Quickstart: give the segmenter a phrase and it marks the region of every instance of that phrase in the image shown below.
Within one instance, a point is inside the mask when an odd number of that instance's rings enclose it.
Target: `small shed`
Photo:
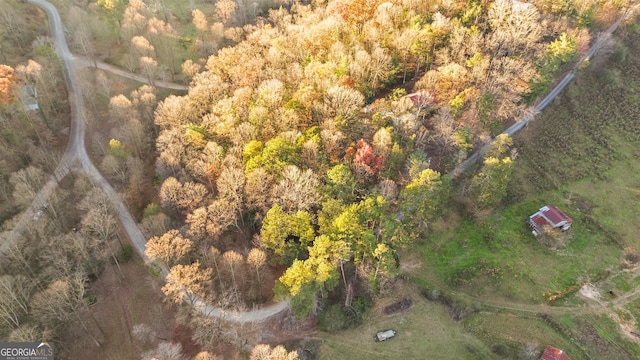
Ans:
[[[37,91],[35,86],[31,85],[25,85],[20,88],[20,100],[24,107],[25,111],[34,111],[39,109],[37,98]]]
[[[540,360],[572,360],[561,350],[551,346],[547,346],[547,347],[539,359]]]
[[[551,205],[546,205],[537,212],[530,216],[528,223],[533,229],[534,235],[538,234],[537,230],[538,230],[544,226],[548,225],[555,229],[560,229],[564,231],[568,230],[572,224],[572,219],[561,210],[555,206]]]

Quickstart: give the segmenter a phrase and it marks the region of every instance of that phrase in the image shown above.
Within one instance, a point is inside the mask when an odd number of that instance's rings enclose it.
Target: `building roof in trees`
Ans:
[[[547,346],[547,347],[544,352],[539,359],[540,360],[572,360],[561,350],[551,346]]]
[[[25,85],[20,88],[20,98],[26,111],[34,111],[39,109],[37,98],[37,92],[35,86],[29,85]]]
[[[530,216],[530,221],[532,225],[542,226],[546,225],[550,225],[553,227],[561,227],[567,224],[572,224],[572,219],[568,216],[560,209],[552,205],[546,205],[534,214]]]

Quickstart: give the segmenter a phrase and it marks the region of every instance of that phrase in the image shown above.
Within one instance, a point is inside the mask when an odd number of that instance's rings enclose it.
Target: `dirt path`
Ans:
[[[74,57],[69,51],[64,34],[61,20],[56,8],[45,0],[29,0],[28,2],[37,6],[46,12],[49,19],[56,52],[62,62],[65,69],[65,78],[69,93],[72,116],[71,121],[71,128],[68,145],[62,160],[52,178],[42,190],[42,198],[38,197],[37,201],[42,201],[50,195],[57,185],[58,176],[66,175],[70,169],[83,172],[91,179],[94,185],[102,189],[107,195],[120,220],[123,229],[127,235],[131,244],[145,264],[150,264],[150,260],[145,254],[146,240],[126,207],[113,188],[97,169],[89,158],[85,148],[84,139],[86,125],[85,110],[82,91],[78,85],[78,79],[73,63]],[[219,309],[205,303],[198,298],[193,305],[202,313],[208,316],[222,317],[229,321],[238,322],[253,322],[262,321],[289,307],[288,301],[279,302],[262,308],[244,312],[230,312]],[[34,201],[30,209],[23,214],[18,223],[21,227],[15,227],[10,238],[16,239],[33,215],[34,207],[41,203]],[[112,66],[104,66],[104,70],[116,72],[120,75],[138,80],[138,76]],[[164,279],[168,272],[167,268],[161,265],[161,273]],[[182,85],[173,84],[180,87],[182,91]],[[144,77],[139,77],[144,83]],[[9,240],[6,245],[11,245]]]
[[[40,191],[30,207],[21,215],[12,232],[0,234],[2,245],[0,249],[2,253],[13,244],[33,217],[34,212],[45,202],[56,187],[59,181],[72,170],[84,172],[96,186],[101,188],[108,196],[132,245],[145,264],[150,264],[150,259],[144,254],[146,240],[126,207],[122,202],[113,188],[92,163],[88,156],[84,145],[85,121],[85,110],[81,89],[77,85],[77,76],[73,64],[84,66],[94,66],[90,60],[80,57],[75,57],[69,52],[64,35],[60,18],[54,6],[43,0],[29,0],[29,3],[37,5],[47,13],[55,43],[56,52],[61,59],[66,70],[65,76],[68,86],[72,113],[71,130],[68,146],[61,162],[49,181]],[[571,312],[584,314],[586,310],[591,313],[599,313],[606,312],[607,306],[589,307],[551,306],[545,303],[539,304],[527,304],[498,301],[491,301],[453,290],[433,279],[428,280],[459,298],[481,303],[487,306],[506,310],[539,314],[563,314]],[[218,317],[234,322],[256,322],[265,320],[289,307],[288,301],[279,302],[265,307],[244,312],[225,311],[205,303],[199,298],[192,305],[206,316]],[[541,110],[559,94],[573,78],[573,72],[565,77],[528,115],[505,132],[511,135],[518,131],[533,119],[534,114]],[[100,69],[141,82],[178,90],[187,90],[187,86],[161,81],[150,81],[145,77],[128,72],[109,64],[99,62],[94,65]],[[621,18],[605,32],[591,49],[586,58],[593,56],[601,44],[601,40],[611,35],[623,19]],[[640,286],[632,291],[618,298],[616,302],[610,303],[618,308],[640,293]],[[459,173],[480,156],[481,150],[457,168],[453,173]],[[162,274],[164,278],[169,270],[162,266]]]
[[[20,214],[12,229],[0,233],[0,264],[5,260],[10,253],[17,242],[24,233],[25,229],[34,221],[34,217],[38,210],[44,207],[52,193],[57,188],[58,184],[70,171],[71,167],[64,158],[58,166],[47,182],[39,191],[29,207]]]
[[[92,60],[78,55],[72,55],[74,63],[83,67],[91,67],[106,71],[116,75],[147,84],[159,87],[176,90],[186,91],[188,90],[188,86],[162,80],[150,79],[141,75],[130,72],[111,64],[105,62]]]
[[[477,297],[464,292],[458,291],[443,283],[439,279],[427,275],[426,281],[437,289],[446,293],[456,299],[470,303],[480,304],[490,310],[507,311],[515,314],[544,315],[550,315],[559,316],[567,314],[571,314],[583,316],[588,315],[606,315],[619,326],[621,332],[628,340],[640,344],[640,332],[636,329],[638,321],[631,313],[624,308],[627,304],[637,299],[640,294],[640,286],[633,289],[613,299],[607,299],[601,296],[600,291],[596,286],[590,283],[584,284],[575,295],[584,300],[584,304],[574,306],[564,305],[551,305],[545,302],[537,304],[529,304]],[[408,274],[412,274],[417,269],[410,265],[404,267],[403,271]],[[629,270],[621,270],[611,274],[601,282],[614,277],[621,273]],[[640,274],[640,267],[634,270],[636,275]],[[626,318],[620,316],[621,312],[625,314]],[[424,276],[424,272],[419,273]]]
[[[496,299],[490,300],[459,291],[441,282],[436,278],[432,276],[424,280],[439,290],[445,292],[454,298],[470,303],[477,303],[489,308],[504,310],[521,313],[537,314],[560,315],[568,313],[573,313],[580,314],[585,312],[585,308],[577,306],[554,306],[545,302],[536,304],[530,304],[506,301]],[[419,273],[424,276],[423,272]]]

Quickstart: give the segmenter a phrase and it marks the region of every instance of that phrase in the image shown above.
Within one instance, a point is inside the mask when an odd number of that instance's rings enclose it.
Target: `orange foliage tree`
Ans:
[[[13,68],[7,65],[0,64],[0,104],[6,104],[12,101],[14,97],[13,93],[13,89],[16,81],[18,77]]]
[[[341,1],[337,1],[333,4],[334,8],[332,9],[345,21],[350,24],[355,26],[360,31],[365,22],[371,19],[379,2],[378,0],[343,0]]]

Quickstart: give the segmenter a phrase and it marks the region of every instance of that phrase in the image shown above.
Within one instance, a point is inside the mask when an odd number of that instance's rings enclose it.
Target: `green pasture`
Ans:
[[[547,197],[536,197],[531,200],[512,205],[490,214],[481,221],[466,219],[460,220],[454,231],[434,232],[421,248],[424,260],[423,275],[426,279],[436,279],[475,296],[490,297],[499,297],[521,302],[541,302],[552,293],[560,292],[586,279],[598,277],[603,268],[616,266],[620,259],[620,250],[617,244],[598,233],[595,227],[584,221],[584,214],[574,211],[573,207],[564,204],[563,197],[557,193],[548,193]],[[556,204],[564,208],[574,219],[574,226],[569,235],[573,237],[564,248],[553,250],[539,243],[525,223],[526,218],[547,203]]]

